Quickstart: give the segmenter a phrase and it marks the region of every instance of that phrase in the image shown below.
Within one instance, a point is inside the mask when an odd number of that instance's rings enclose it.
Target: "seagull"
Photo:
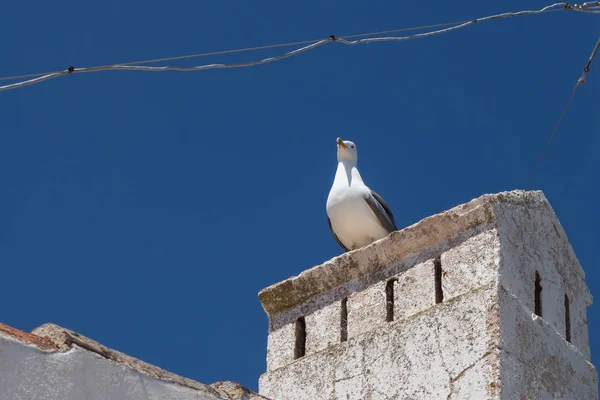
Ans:
[[[365,185],[357,168],[358,155],[356,145],[350,141],[345,141],[337,137],[337,154],[338,166],[332,186],[328,196],[326,207],[329,227],[336,241],[346,252],[360,248],[370,244],[375,241],[385,237],[390,233],[398,230],[392,213],[385,201],[374,191]]]

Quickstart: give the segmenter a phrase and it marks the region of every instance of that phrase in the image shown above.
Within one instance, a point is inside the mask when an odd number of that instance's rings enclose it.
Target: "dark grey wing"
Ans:
[[[381,224],[388,232],[396,231],[397,227],[395,222],[394,217],[389,207],[386,203],[381,196],[380,196],[374,191],[370,189],[370,193],[365,196],[365,199],[370,208]]]
[[[331,231],[337,243],[347,252],[349,251],[349,249],[345,247],[341,241],[340,241],[332,227],[331,221],[330,220],[328,216],[328,224]]]

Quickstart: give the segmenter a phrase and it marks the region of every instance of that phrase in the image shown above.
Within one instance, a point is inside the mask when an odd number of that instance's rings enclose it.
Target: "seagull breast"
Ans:
[[[328,198],[326,208],[330,226],[336,240],[346,250],[353,250],[367,245],[388,235],[390,231],[395,230],[395,226],[391,229],[388,223],[384,225],[374,210],[377,205],[372,204],[368,201],[377,201],[373,196],[371,190],[364,184],[356,168],[340,161]]]

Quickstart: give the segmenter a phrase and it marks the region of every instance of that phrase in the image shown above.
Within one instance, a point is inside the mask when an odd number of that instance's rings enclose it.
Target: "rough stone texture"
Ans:
[[[444,299],[450,299],[476,288],[490,283],[495,281],[497,273],[498,241],[496,229],[492,229],[471,237],[464,242],[453,248],[441,254],[441,263],[443,272],[442,279],[442,283]]]
[[[25,332],[14,328],[4,324],[0,322],[0,330],[4,335],[8,335],[18,340],[35,346],[42,350],[58,350],[58,346],[57,346],[48,338]]]
[[[498,228],[502,251],[502,260],[499,273],[501,282],[511,293],[515,295],[528,310],[534,311],[534,293],[533,289],[536,269],[540,274],[542,281],[542,316],[560,335],[565,336],[565,319],[564,294],[569,294],[570,304],[572,343],[582,352],[586,359],[590,360],[586,307],[592,304],[592,297],[585,282],[585,275],[568,241],[565,233],[548,202],[543,197],[543,201],[520,204],[498,204],[495,211],[500,221]]]
[[[341,301],[335,301],[310,314],[305,316],[306,327],[310,327],[309,333],[306,338],[306,353],[313,353],[324,349],[329,346],[340,342],[340,325],[341,305]],[[321,321],[326,321],[331,324],[322,324]]]
[[[0,399],[33,400],[57,399],[64,400],[212,400],[257,400],[266,398],[232,383],[209,386],[176,375],[105,347],[94,341],[72,331],[50,324],[46,324],[29,334],[4,325],[0,326]]]
[[[348,301],[347,305],[348,311],[348,337],[353,337],[368,330],[374,329],[379,326],[386,324],[386,281],[382,281],[363,290],[354,293],[348,296]],[[325,326],[330,325],[326,320],[320,323]]]
[[[264,397],[257,394],[244,387],[238,383],[229,381],[225,381],[221,382],[216,382],[210,385],[212,387],[227,394],[231,400],[269,400]]]
[[[418,223],[361,249],[340,256],[262,291],[258,296],[269,316],[269,332],[267,371],[260,379],[260,394],[279,399],[443,399],[507,399],[534,398],[597,399],[597,371],[590,363],[586,308],[592,301],[582,269],[555,214],[542,193],[516,191],[484,196]],[[303,359],[293,360],[294,331],[288,328],[299,316],[306,316],[307,352]],[[344,296],[348,296],[348,342],[339,343],[340,302]],[[385,322],[386,282],[396,277],[394,296],[394,322]],[[441,258],[444,303],[435,305],[434,257]],[[534,308],[534,286],[536,269],[542,277],[542,319],[532,315]],[[572,344],[565,342],[565,293],[569,295]]]
[[[267,356],[267,370],[273,370],[293,361],[294,323],[299,317],[305,317],[307,333],[306,354],[311,354],[339,341],[341,300],[348,296],[348,338],[386,324],[386,296],[385,287],[389,279],[398,279],[394,293],[394,315],[396,320],[410,316],[435,304],[435,289],[433,263],[433,257],[457,247],[465,246],[470,249],[474,242],[469,240],[473,235],[477,238],[491,228],[488,224],[455,234],[450,239],[430,248],[423,249],[419,252],[397,260],[385,269],[381,269],[370,275],[352,279],[331,291],[323,293],[295,306],[270,316]],[[497,237],[493,233],[485,237]]]
[[[420,263],[409,269],[403,274],[396,275],[397,280],[394,286],[394,320],[400,320],[420,312],[435,305],[435,292],[434,267],[433,259]]]
[[[296,399],[367,399],[466,398],[463,380],[486,383],[478,391],[486,395],[480,399],[498,399],[496,390],[488,390],[490,381],[497,373],[497,366],[488,361],[497,350],[493,339],[497,337],[496,299],[494,287],[488,286],[456,298],[406,320],[392,322],[358,336],[351,338],[347,342],[331,346],[323,351],[299,359],[284,367],[263,375],[259,384],[261,394],[279,400]]]
[[[499,302],[501,311],[501,335],[499,345],[501,352],[500,364],[502,388],[502,399],[524,398],[529,399],[547,398],[552,399],[598,399],[598,378],[596,369],[575,346],[571,345],[558,335],[551,324],[527,310],[517,297],[501,286],[499,292]]]
[[[294,354],[294,346],[295,340],[293,323],[287,323],[269,332],[267,343],[267,369],[277,369],[287,364],[293,360]]]
[[[499,350],[495,349],[479,360],[468,369],[464,370],[460,378],[455,380],[453,384],[453,390],[448,399],[462,399],[466,400],[477,399],[500,399],[499,395],[500,389],[497,385],[499,384],[499,374],[498,369],[500,354]]]

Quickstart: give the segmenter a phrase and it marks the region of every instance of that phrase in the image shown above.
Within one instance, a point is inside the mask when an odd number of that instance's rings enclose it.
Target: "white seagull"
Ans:
[[[374,191],[365,185],[357,168],[358,155],[356,145],[350,141],[344,141],[337,137],[337,153],[338,165],[333,184],[329,193],[326,206],[329,226],[336,241],[346,251],[355,250],[387,236],[389,233],[398,230],[392,213],[385,201]]]

